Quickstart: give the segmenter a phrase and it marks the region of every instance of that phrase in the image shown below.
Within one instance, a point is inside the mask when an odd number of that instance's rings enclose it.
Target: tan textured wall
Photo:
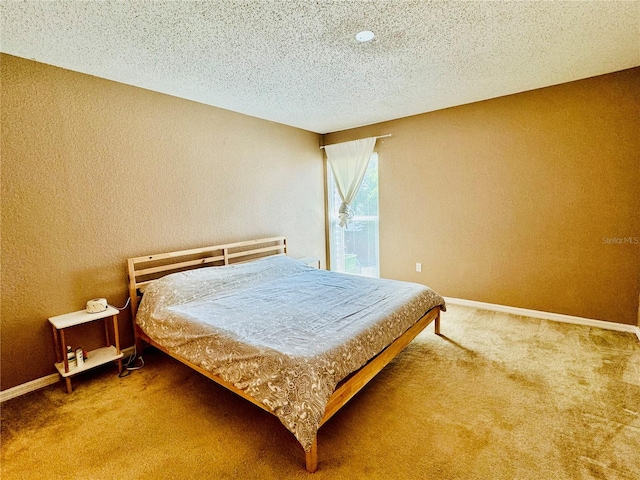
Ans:
[[[640,287],[640,244],[606,243],[604,239],[640,238],[640,67],[613,74],[327,135],[324,144],[389,133],[394,136],[379,141],[381,275],[388,277],[423,282],[448,296],[636,325]],[[415,273],[415,262],[423,262],[422,273]]]
[[[103,295],[113,304],[122,305],[127,297],[125,258],[157,252],[281,234],[288,237],[291,255],[325,257],[322,156],[317,134],[10,56],[1,55],[2,104],[2,311],[1,330],[2,390],[53,373],[54,352],[47,317],[84,308],[85,300]],[[125,347],[133,344],[133,336],[129,313],[121,315],[120,329]],[[98,336],[91,327],[87,333],[86,342],[98,342]]]

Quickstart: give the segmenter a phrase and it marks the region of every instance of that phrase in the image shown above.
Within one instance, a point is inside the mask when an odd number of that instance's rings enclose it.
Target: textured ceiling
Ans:
[[[80,1],[2,2],[1,50],[10,54],[227,109],[321,133],[379,122],[607,73],[640,65],[640,1],[464,2],[396,1],[213,0],[196,2],[186,1]],[[377,36],[371,43],[359,44],[353,36],[362,29],[372,30]]]

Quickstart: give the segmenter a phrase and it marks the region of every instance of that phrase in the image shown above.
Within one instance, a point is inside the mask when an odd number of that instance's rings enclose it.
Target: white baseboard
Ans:
[[[554,313],[540,311],[483,302],[447,297],[443,297],[448,304],[467,306],[487,310],[513,314],[523,316],[579,325],[593,327],[622,332],[635,333],[640,341],[640,328],[633,325],[605,321]]]
[[[0,403],[16,397],[45,387],[57,383],[61,377],[56,373],[39,378],[35,380],[18,385],[12,388],[7,389],[0,392]]]
[[[40,389],[56,383],[60,380],[60,376],[56,373],[30,381],[2,391],[0,391],[0,403],[5,401]],[[133,354],[135,347],[131,346],[121,350],[123,354],[124,360],[132,354]]]

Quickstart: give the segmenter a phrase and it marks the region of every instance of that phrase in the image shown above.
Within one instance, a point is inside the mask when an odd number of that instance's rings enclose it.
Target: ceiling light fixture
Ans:
[[[357,41],[362,42],[368,42],[374,39],[375,38],[375,34],[371,31],[362,31],[358,33],[357,33],[355,37]]]

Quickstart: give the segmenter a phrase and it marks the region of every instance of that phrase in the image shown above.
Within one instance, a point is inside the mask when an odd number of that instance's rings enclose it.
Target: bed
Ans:
[[[304,449],[306,469],[313,473],[318,466],[317,430],[344,405],[430,323],[434,323],[435,333],[439,333],[440,311],[446,307],[441,296],[423,285],[384,279],[374,279],[319,270],[287,257],[286,237],[270,237],[250,241],[137,257],[128,260],[129,284],[137,351],[141,354],[144,343],[150,344],[279,418]]]

